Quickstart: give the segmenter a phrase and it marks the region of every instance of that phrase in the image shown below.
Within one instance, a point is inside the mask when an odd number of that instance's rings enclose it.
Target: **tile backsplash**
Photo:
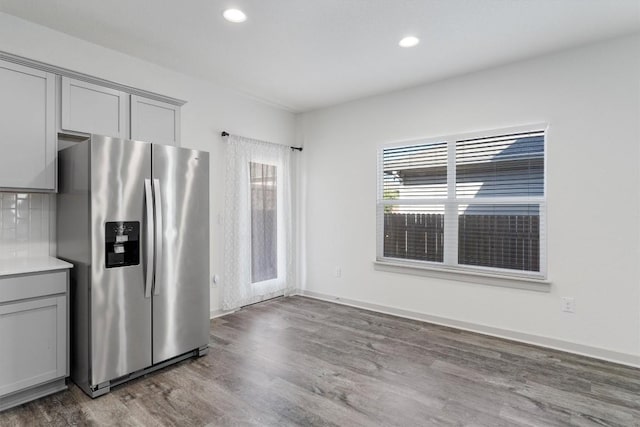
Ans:
[[[54,196],[48,194],[28,193],[16,193],[0,192],[0,258],[36,256],[47,256],[50,252],[50,240],[52,239],[50,223],[54,206]]]

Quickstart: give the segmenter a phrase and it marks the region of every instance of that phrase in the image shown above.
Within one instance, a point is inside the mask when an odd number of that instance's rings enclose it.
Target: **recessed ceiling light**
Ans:
[[[407,36],[400,40],[399,45],[399,46],[407,48],[408,47],[412,47],[417,45],[420,41],[417,37],[413,36]]]
[[[245,13],[238,9],[228,9],[223,12],[224,17],[227,21],[235,23],[240,23],[246,21],[247,18]]]

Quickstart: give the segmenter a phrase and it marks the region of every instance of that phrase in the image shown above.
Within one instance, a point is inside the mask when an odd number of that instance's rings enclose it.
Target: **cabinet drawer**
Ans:
[[[66,376],[67,372],[66,354],[67,350],[67,336],[66,323],[67,317],[66,296],[57,296],[0,305],[0,343],[11,343],[0,347],[0,396],[5,395],[58,378]]]
[[[22,299],[39,297],[48,295],[63,294],[67,292],[67,270],[60,271],[25,275],[11,276],[0,278],[0,304]]]

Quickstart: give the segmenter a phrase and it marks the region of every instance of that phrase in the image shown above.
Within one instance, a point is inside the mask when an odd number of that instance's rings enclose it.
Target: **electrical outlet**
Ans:
[[[336,267],[335,272],[335,276],[336,278],[340,278],[342,275],[342,271],[341,267]]]
[[[575,299],[572,297],[562,297],[561,302],[562,300],[562,311],[568,313],[575,313]]]

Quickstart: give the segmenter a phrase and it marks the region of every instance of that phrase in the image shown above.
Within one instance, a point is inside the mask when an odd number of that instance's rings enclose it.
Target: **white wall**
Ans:
[[[223,130],[245,136],[289,145],[293,144],[295,123],[294,115],[220,86],[184,75],[173,71],[20,19],[0,12],[0,50],[154,92],[189,101],[182,109],[182,146],[209,151],[211,160],[211,274],[222,272],[222,227],[218,222],[218,214],[222,213],[224,175],[223,144],[219,134]],[[219,288],[211,288],[211,310],[219,310]]]
[[[365,99],[299,116],[296,131],[304,140],[306,250],[306,291],[441,317],[447,324],[465,324],[479,331],[497,331],[503,335],[640,365],[640,279],[639,274],[640,198],[639,152],[640,130],[640,38],[636,35],[451,79],[416,88]],[[376,149],[388,142],[521,125],[548,121],[548,277],[552,283],[550,294],[379,271],[373,269],[376,252]],[[560,296],[575,296],[576,314],[561,313]],[[342,278],[333,275],[337,266],[342,267]]]

